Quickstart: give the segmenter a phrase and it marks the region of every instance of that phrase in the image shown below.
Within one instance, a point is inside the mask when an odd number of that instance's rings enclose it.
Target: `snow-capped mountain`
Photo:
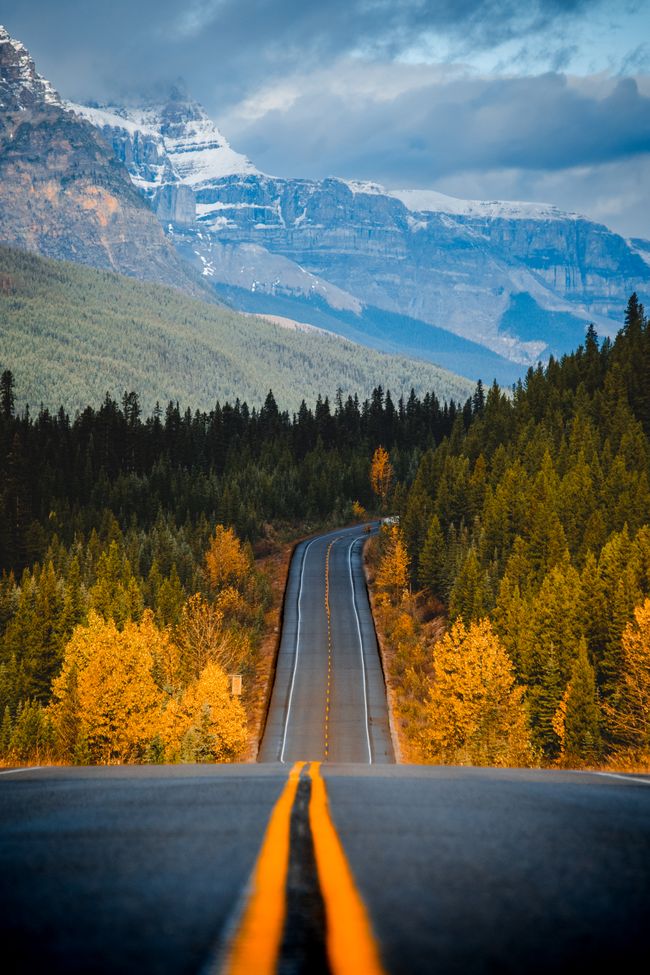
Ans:
[[[177,285],[193,293],[208,293],[173,248],[127,172],[93,126],[66,109],[58,92],[39,74],[27,49],[0,25],[0,242],[57,258],[63,258]]]
[[[25,48],[0,28],[0,205],[0,236],[9,243],[158,280],[181,281],[187,261],[234,307],[311,323],[383,349],[419,355],[476,378],[508,380],[538,358],[577,346],[591,320],[601,334],[613,334],[620,326],[625,300],[634,289],[646,303],[650,294],[650,245],[644,240],[627,241],[604,226],[546,204],[457,200],[431,190],[386,190],[376,183],[332,178],[321,180],[278,178],[259,172],[248,158],[234,150],[201,106],[177,87],[166,99],[134,106],[64,104],[49,83],[38,74]],[[171,244],[185,261],[170,264]],[[165,242],[150,210],[155,213],[169,240]]]
[[[36,71],[34,62],[24,45],[19,41],[11,37],[6,29],[0,24],[0,111],[25,111],[41,105],[62,107],[62,100],[51,84]]]
[[[67,103],[68,108],[98,128],[117,156],[127,167],[135,185],[149,200],[162,221],[183,224],[193,223],[196,215],[196,202],[194,194],[215,181],[234,174],[257,174],[257,170],[246,157],[234,151],[201,106],[189,99],[181,89],[173,88],[167,101],[142,108],[111,106],[98,107]]]
[[[148,197],[180,252],[241,309],[283,314],[366,338],[375,344],[433,355],[426,342],[434,334],[420,328],[424,322],[483,345],[513,363],[528,364],[551,352],[563,352],[579,343],[589,320],[605,335],[618,329],[629,292],[650,293],[650,269],[640,249],[602,225],[547,204],[458,200],[430,190],[388,191],[376,183],[331,178],[322,180],[276,178],[259,172],[247,158],[234,151],[200,106],[184,93],[173,92],[166,103],[138,108],[71,106],[100,129],[131,173],[134,183]],[[409,348],[406,336],[416,330],[418,337]]]

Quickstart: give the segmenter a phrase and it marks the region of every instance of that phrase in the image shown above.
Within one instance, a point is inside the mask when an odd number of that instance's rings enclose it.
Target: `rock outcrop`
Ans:
[[[0,239],[4,243],[55,258],[69,259],[139,277],[175,285],[191,293],[207,295],[199,278],[187,267],[166,238],[158,221],[130,178],[126,168],[94,127],[67,109],[55,89],[39,75],[25,47],[0,27]]]

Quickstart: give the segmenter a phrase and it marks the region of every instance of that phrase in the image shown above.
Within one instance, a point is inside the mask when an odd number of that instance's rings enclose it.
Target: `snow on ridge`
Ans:
[[[107,127],[125,130],[133,139],[140,134],[150,137],[159,143],[177,179],[196,191],[223,177],[240,174],[257,174],[258,171],[246,156],[235,151],[201,107],[193,103],[188,103],[187,117],[178,120],[168,113],[168,107],[165,103],[140,108],[107,106],[99,108],[69,103],[70,108],[99,128]]]
[[[339,177],[337,181],[347,186],[353,194],[372,195],[387,195],[387,191],[382,185],[372,181],[348,180]]]
[[[388,191],[388,195],[400,200],[410,211],[416,213],[431,212],[490,219],[553,220],[581,219],[579,214],[562,210],[551,204],[531,202],[507,201],[489,201],[467,200],[452,197],[433,190],[417,190],[405,189]]]
[[[8,44],[14,51],[18,58],[18,67],[19,83],[24,87],[39,91],[41,97],[46,104],[62,107],[62,101],[59,94],[50,82],[38,73],[31,55],[23,43],[12,37],[4,26],[0,24],[0,45]]]
[[[72,102],[66,101],[64,107],[85,119],[98,128],[106,127],[125,130],[129,135],[135,136],[140,133],[156,138],[161,136],[152,126],[137,124],[124,114],[122,114],[123,110],[113,106],[100,107],[88,106]]]

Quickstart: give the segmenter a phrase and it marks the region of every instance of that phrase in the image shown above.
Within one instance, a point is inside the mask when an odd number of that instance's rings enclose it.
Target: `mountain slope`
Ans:
[[[437,326],[480,344],[523,366],[575,346],[592,320],[603,335],[615,333],[629,292],[650,295],[650,269],[635,246],[603,226],[545,204],[463,201],[431,191],[387,191],[377,184],[337,179],[314,180],[274,178],[258,172],[247,158],[236,153],[188,94],[175,94],[167,102],[138,108],[112,107],[102,110],[73,107],[96,124],[128,166],[133,179],[153,201],[181,253],[215,283],[266,294],[272,299],[319,297],[336,310],[343,293],[349,311],[356,301],[359,333],[381,327],[373,308]],[[154,180],[143,176],[143,147],[148,140],[155,142],[158,165]],[[197,211],[191,220],[188,194],[192,194]],[[192,146],[189,154],[178,153],[178,146]],[[185,187],[182,207],[173,205]]]
[[[180,260],[142,196],[136,190],[126,170],[92,125],[69,112],[52,86],[39,75],[25,47],[0,26],[0,241],[53,257],[64,258],[182,287],[190,293],[209,295],[198,277]]]
[[[303,398],[313,402],[319,393],[333,397],[337,390],[366,397],[377,384],[390,389],[395,398],[414,387],[417,393],[434,390],[440,399],[466,400],[474,384],[428,363],[384,355],[328,334],[287,328],[186,297],[180,291],[65,262],[49,260],[0,246],[0,320],[2,324],[1,367],[13,370],[22,403],[75,410],[100,400],[107,390],[119,397],[126,389],[139,392],[144,410],[151,411],[157,401],[177,400],[193,409],[212,409],[216,400],[246,399],[250,405],[260,404],[271,386],[281,407],[296,410]]]

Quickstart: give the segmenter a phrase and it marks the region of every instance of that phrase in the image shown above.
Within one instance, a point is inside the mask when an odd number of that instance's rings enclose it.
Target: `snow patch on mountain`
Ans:
[[[58,93],[47,79],[43,78],[36,70],[34,62],[25,46],[19,41],[11,37],[5,27],[0,24],[0,62],[3,68],[3,79],[16,103],[15,107],[19,110],[25,110],[35,102],[39,102],[62,108],[62,102]],[[0,86],[0,106],[6,107],[2,94],[2,89]]]
[[[523,220],[575,220],[582,219],[579,214],[563,211],[554,205],[542,203],[509,201],[488,201],[466,200],[449,196],[433,190],[402,189],[387,191],[389,195],[399,200],[412,212],[418,213],[429,212],[450,214],[455,216],[490,219]]]
[[[350,180],[337,178],[337,181],[347,186],[353,194],[376,195],[387,196],[387,191],[382,185],[375,182],[369,181]]]
[[[240,174],[258,174],[257,170],[246,156],[235,151],[202,108],[195,102],[180,103],[170,102],[139,108],[120,106],[87,106],[70,103],[68,107],[102,130],[122,131],[134,145],[145,140],[155,146],[160,159],[158,172],[148,172],[144,175],[130,164],[129,169],[135,184],[140,188],[154,189],[167,182],[181,182],[196,192],[225,177]]]

